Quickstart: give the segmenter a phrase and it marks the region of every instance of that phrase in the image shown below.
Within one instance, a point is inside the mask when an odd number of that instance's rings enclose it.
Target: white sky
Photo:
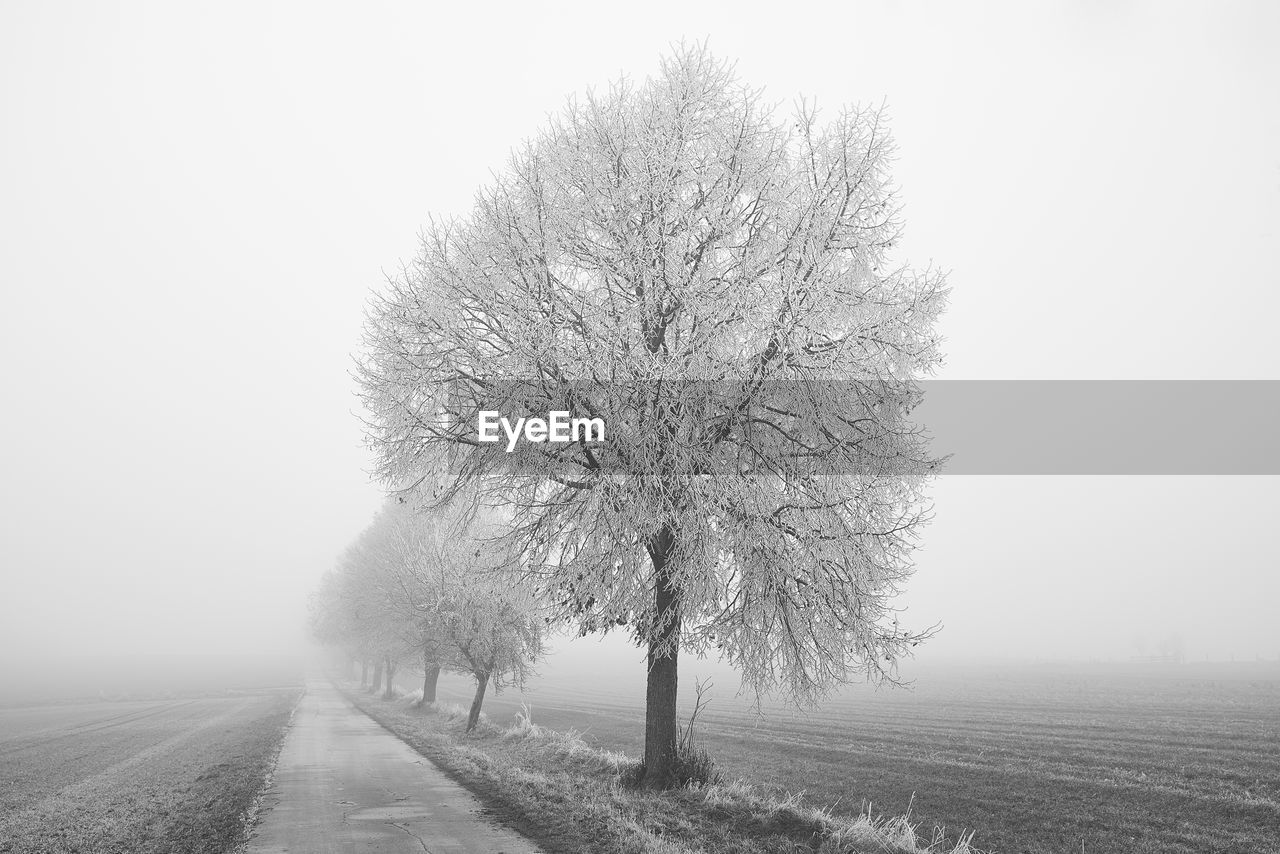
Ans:
[[[950,267],[954,300],[944,320],[949,378],[1280,378],[1274,331],[1280,268],[1280,3],[784,4],[779,5],[587,4],[464,5],[178,4],[15,2],[0,4],[0,340],[4,366],[0,428],[0,654],[286,649],[295,644],[303,593],[365,523],[380,499],[368,480],[349,368],[366,292],[415,247],[415,233],[430,213],[466,213],[475,187],[571,93],[627,73],[642,78],[671,41],[703,38],[779,102],[805,93],[833,110],[843,101],[887,102],[901,153],[895,170],[907,203],[904,260]],[[1279,655],[1275,478],[943,478],[910,601],[915,622],[945,621],[930,655],[1126,656],[1176,630],[1193,656]]]

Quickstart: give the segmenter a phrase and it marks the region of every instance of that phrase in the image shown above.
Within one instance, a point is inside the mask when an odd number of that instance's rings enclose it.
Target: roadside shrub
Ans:
[[[696,696],[695,705],[687,724],[680,727],[676,759],[673,771],[674,783],[680,787],[695,786],[699,788],[723,783],[723,776],[717,769],[708,751],[696,745],[694,734],[696,721],[708,702],[703,696],[714,686],[710,682],[706,683],[699,681],[696,685]]]
[[[676,761],[673,770],[673,782],[677,787],[702,787],[723,783],[723,776],[716,767],[710,755],[705,749],[694,746],[691,742],[687,745],[682,741],[677,752]]]

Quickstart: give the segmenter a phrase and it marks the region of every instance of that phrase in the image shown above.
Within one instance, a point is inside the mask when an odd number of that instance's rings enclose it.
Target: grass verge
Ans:
[[[921,841],[909,815],[887,818],[865,814],[849,819],[811,805],[799,793],[783,798],[771,797],[746,781],[691,786],[663,793],[636,790],[623,783],[637,763],[623,754],[591,748],[576,732],[556,732],[534,724],[525,712],[509,727],[498,727],[484,717],[474,733],[465,733],[466,710],[448,703],[417,708],[410,699],[382,700],[344,688],[344,693],[364,712],[419,751],[482,799],[494,816],[527,835],[549,851],[583,854],[606,851],[628,854],[772,854],[801,851],[829,854],[979,854],[965,837],[958,842]]]

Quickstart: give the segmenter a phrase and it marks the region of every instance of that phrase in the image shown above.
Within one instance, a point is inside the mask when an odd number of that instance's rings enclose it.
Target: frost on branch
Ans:
[[[659,659],[682,648],[718,651],[739,668],[748,686],[808,699],[851,677],[894,678],[894,663],[924,636],[899,629],[890,603],[911,571],[913,541],[925,519],[922,486],[938,464],[908,413],[920,398],[917,380],[940,362],[934,323],[946,299],[942,275],[892,265],[889,255],[901,233],[899,206],[886,169],[894,149],[881,111],[850,107],[824,122],[812,106],[776,111],[702,47],[682,47],[643,85],[625,81],[572,102],[538,134],[519,148],[464,219],[431,222],[417,256],[370,305],[359,373],[380,477],[390,485],[438,502],[471,488],[510,514],[509,540],[555,615],[586,633],[624,625]],[[513,452],[476,441],[477,413],[483,408],[518,416],[558,409],[605,420],[609,431],[604,443],[522,444]]]

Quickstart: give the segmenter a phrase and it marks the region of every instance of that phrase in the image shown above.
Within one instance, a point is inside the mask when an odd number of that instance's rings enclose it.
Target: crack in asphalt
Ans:
[[[433,854],[421,837],[409,829],[407,826],[399,824],[393,821],[387,821],[386,823],[403,831],[418,841],[426,854]]]

